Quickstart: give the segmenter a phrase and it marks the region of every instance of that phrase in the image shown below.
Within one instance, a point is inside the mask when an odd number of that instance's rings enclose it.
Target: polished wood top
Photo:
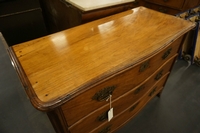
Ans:
[[[139,7],[134,9],[108,17],[76,27],[44,37],[27,42],[16,45],[11,48],[16,55],[18,61],[29,81],[32,87],[28,86],[28,90],[31,90],[29,96],[35,106],[42,110],[42,108],[53,106],[69,99],[81,92],[87,90],[89,86],[110,76],[115,73],[132,66],[137,65],[137,63],[164,48],[168,46],[173,41],[194,27],[194,23],[183,20],[179,18],[161,13],[143,7]],[[17,68],[21,68],[18,65]]]

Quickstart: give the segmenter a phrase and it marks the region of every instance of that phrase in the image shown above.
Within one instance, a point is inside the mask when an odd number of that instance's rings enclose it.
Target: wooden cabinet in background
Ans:
[[[184,35],[194,27],[194,23],[180,19],[176,17],[151,10],[144,7],[139,7],[104,18],[44,37],[24,43],[19,44],[8,48],[12,62],[31,101],[34,107],[47,113],[57,133],[103,133],[114,132],[132,118],[155,96],[161,94],[172,68],[184,39]],[[108,112],[112,107],[114,117],[108,122]]]
[[[3,35],[5,39],[10,46],[27,41],[38,38],[39,37],[47,35],[47,32],[45,24],[42,13],[42,9],[40,7],[39,1],[37,0],[2,0],[4,1],[0,1],[0,31]]]
[[[90,11],[85,11],[71,4],[64,0],[40,0],[45,15],[48,28],[50,33],[63,30],[76,26],[98,19],[108,16],[131,9],[135,7],[139,6],[139,1],[128,2],[128,3],[111,6],[106,7],[98,9],[88,10]]]
[[[142,1],[146,1],[145,2],[144,6],[161,12],[169,14],[174,15],[187,10],[191,8],[193,8],[199,5],[200,4],[200,0],[144,0]]]

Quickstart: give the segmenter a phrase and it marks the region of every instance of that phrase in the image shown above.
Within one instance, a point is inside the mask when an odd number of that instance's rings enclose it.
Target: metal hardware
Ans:
[[[149,60],[148,60],[143,63],[142,64],[140,67],[139,73],[140,72],[142,72],[148,68],[149,68]]]
[[[107,87],[103,89],[96,93],[95,94],[92,98],[94,100],[100,101],[104,101],[104,100],[108,99],[109,96],[112,95],[113,91],[115,90],[116,86],[111,86]]]
[[[167,58],[170,54],[172,50],[172,48],[170,48],[163,54],[162,58],[163,60]]]
[[[156,75],[155,80],[159,80],[163,75],[163,70],[162,70]]]
[[[156,92],[157,86],[155,87],[154,88],[149,94],[149,96],[151,96]]]
[[[140,102],[137,103],[131,107],[129,111],[133,111],[137,106],[139,103]]]
[[[106,127],[97,133],[109,133],[111,129],[111,125],[110,125]]]
[[[183,57],[185,61],[190,61],[192,57],[190,56],[192,55],[187,54],[186,53]]]
[[[108,111],[107,111],[103,113],[99,116],[97,117],[99,118],[97,118],[99,122],[102,122],[108,119]]]
[[[134,91],[134,94],[138,94],[139,92],[145,88],[145,85],[143,85],[139,87]]]

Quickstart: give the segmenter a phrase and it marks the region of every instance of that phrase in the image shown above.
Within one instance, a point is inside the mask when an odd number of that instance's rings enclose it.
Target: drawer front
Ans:
[[[158,83],[158,84],[151,88],[151,90],[139,101],[135,103],[129,108],[127,109],[122,113],[115,117],[109,122],[108,122],[92,131],[89,133],[104,133],[113,132],[122,126],[128,121],[134,117],[149,101],[159,93],[162,91],[163,85],[165,82],[165,78]]]
[[[129,92],[120,97],[120,98],[113,101],[112,100],[112,105],[114,112],[113,111],[115,117],[126,109],[130,107],[133,103],[137,102],[142,97],[150,90],[152,86],[156,86],[158,84],[164,84],[168,77],[172,62],[174,61],[174,57],[173,59],[169,61],[166,65],[161,68],[144,83],[140,85],[141,86],[135,88]],[[101,108],[94,112],[89,116],[80,122],[70,127],[69,128],[70,132],[73,133],[80,132],[78,131],[87,132],[91,131],[94,129],[104,123],[107,123],[108,119],[107,113],[110,108],[109,102],[106,107]],[[158,75],[160,75],[160,73],[162,70],[163,75],[158,79]],[[86,125],[90,125],[91,126],[86,126]]]
[[[166,6],[171,8],[180,9],[182,8],[184,4],[184,0],[145,0],[148,2],[154,3],[160,5]]]
[[[111,93],[112,95],[112,99],[114,100],[132,89],[141,83],[146,79],[152,75],[159,67],[178,52],[179,47],[182,40],[182,36],[174,42],[155,56],[151,57],[145,61],[131,69],[124,72],[118,75],[114,76],[110,79],[100,84],[93,87],[87,91],[69,101],[63,105],[61,107],[68,124],[70,126],[76,122],[90,113],[96,110],[100,107],[104,106],[108,103],[106,100]]]
[[[164,13],[174,15],[180,13],[180,10],[177,10],[163,6],[149,3],[145,3],[145,5],[144,6],[151,9]]]

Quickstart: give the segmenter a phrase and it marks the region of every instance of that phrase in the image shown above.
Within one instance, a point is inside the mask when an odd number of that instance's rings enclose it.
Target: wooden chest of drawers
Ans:
[[[153,97],[161,93],[175,61],[183,40],[185,34],[195,26],[195,24],[169,15],[163,14],[143,7],[139,7],[134,9],[105,18],[92,22],[70,29],[14,46],[8,48],[14,66],[34,107],[47,113],[55,129],[59,133],[86,133],[90,132],[95,133],[101,133],[112,132],[116,130],[137,114]],[[113,118],[108,122],[108,111],[113,107]]]

